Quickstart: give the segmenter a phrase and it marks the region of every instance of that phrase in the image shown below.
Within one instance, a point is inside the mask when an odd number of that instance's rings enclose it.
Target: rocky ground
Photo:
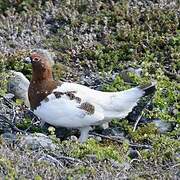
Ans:
[[[113,1],[61,1],[51,0],[41,1],[23,0],[19,1],[1,0],[0,5],[0,106],[0,177],[8,179],[114,179],[180,179],[180,142],[179,85],[180,77],[179,73],[180,65],[180,2],[176,0],[167,1],[153,0],[139,1],[135,0]],[[84,144],[77,143],[78,131],[74,130],[58,129],[51,127],[41,128],[39,119],[23,104],[22,100],[16,98],[9,94],[7,86],[11,70],[22,71],[30,80],[31,72],[31,66],[23,64],[23,59],[35,48],[49,49],[56,62],[53,69],[55,78],[70,81],[74,81],[96,89],[107,91],[120,91],[146,82],[152,79],[157,80],[157,89],[154,95],[141,100],[138,105],[126,119],[112,121],[110,128],[103,130],[97,127],[91,132],[90,139]],[[139,119],[138,124],[134,123]]]

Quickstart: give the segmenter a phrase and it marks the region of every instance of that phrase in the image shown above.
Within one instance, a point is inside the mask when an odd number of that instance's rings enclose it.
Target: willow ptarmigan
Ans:
[[[32,65],[32,78],[29,85],[28,94],[29,99],[31,108],[37,116],[38,116],[44,121],[48,123],[57,127],[76,128],[80,129],[80,136],[79,141],[84,142],[88,137],[88,133],[92,125],[101,125],[110,122],[113,118],[117,118],[121,119],[127,116],[129,112],[131,112],[134,106],[136,106],[138,101],[142,96],[147,95],[155,90],[155,83],[151,83],[151,84],[143,87],[139,86],[124,91],[118,92],[103,92],[91,89],[88,87],[79,84],[66,82],[57,81],[53,80],[52,69],[51,63],[46,55],[41,51],[36,51],[31,54],[29,61]]]

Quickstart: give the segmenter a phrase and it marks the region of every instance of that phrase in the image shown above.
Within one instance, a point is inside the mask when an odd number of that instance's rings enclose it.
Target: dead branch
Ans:
[[[133,128],[133,132],[136,130],[137,126],[143,115],[143,113],[150,103],[151,103],[153,96],[152,96],[147,103],[146,103],[141,111],[140,115],[138,116],[135,123]],[[154,94],[153,93],[153,95],[154,95]]]
[[[100,134],[92,132],[89,134],[96,136],[98,136],[102,138],[117,142],[121,144],[125,143],[123,142],[125,141],[115,138],[116,137],[107,136]],[[139,148],[148,149],[152,149],[152,146],[150,145],[137,144],[133,143],[128,143],[129,146],[133,148]]]

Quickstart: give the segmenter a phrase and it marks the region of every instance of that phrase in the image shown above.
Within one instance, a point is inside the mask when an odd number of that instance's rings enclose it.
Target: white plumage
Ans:
[[[60,126],[70,128],[79,128],[81,132],[80,141],[83,142],[87,139],[90,126],[95,125],[100,125],[110,121],[114,118],[123,118],[127,116],[129,112],[131,112],[132,108],[136,105],[139,98],[143,96],[144,92],[141,88],[137,87],[125,91],[117,92],[103,92],[94,90],[82,85],[77,84],[73,83],[68,83],[66,82],[59,86],[52,92],[59,92],[63,93],[70,92],[74,91],[75,96],[81,99],[81,103],[77,102],[76,99],[71,99],[65,94],[58,98],[55,97],[54,93],[47,96],[48,100],[47,99],[42,101],[40,106],[38,106],[34,113],[48,123],[56,126]],[[86,102],[94,106],[94,111],[92,114],[87,112],[86,110],[80,108],[81,104]]]

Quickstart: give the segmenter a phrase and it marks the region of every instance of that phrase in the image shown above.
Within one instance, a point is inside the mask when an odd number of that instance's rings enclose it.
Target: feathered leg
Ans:
[[[88,136],[89,131],[91,128],[92,127],[89,126],[85,127],[79,128],[81,135],[80,133],[79,142],[81,143],[85,142],[88,138],[89,134]]]

